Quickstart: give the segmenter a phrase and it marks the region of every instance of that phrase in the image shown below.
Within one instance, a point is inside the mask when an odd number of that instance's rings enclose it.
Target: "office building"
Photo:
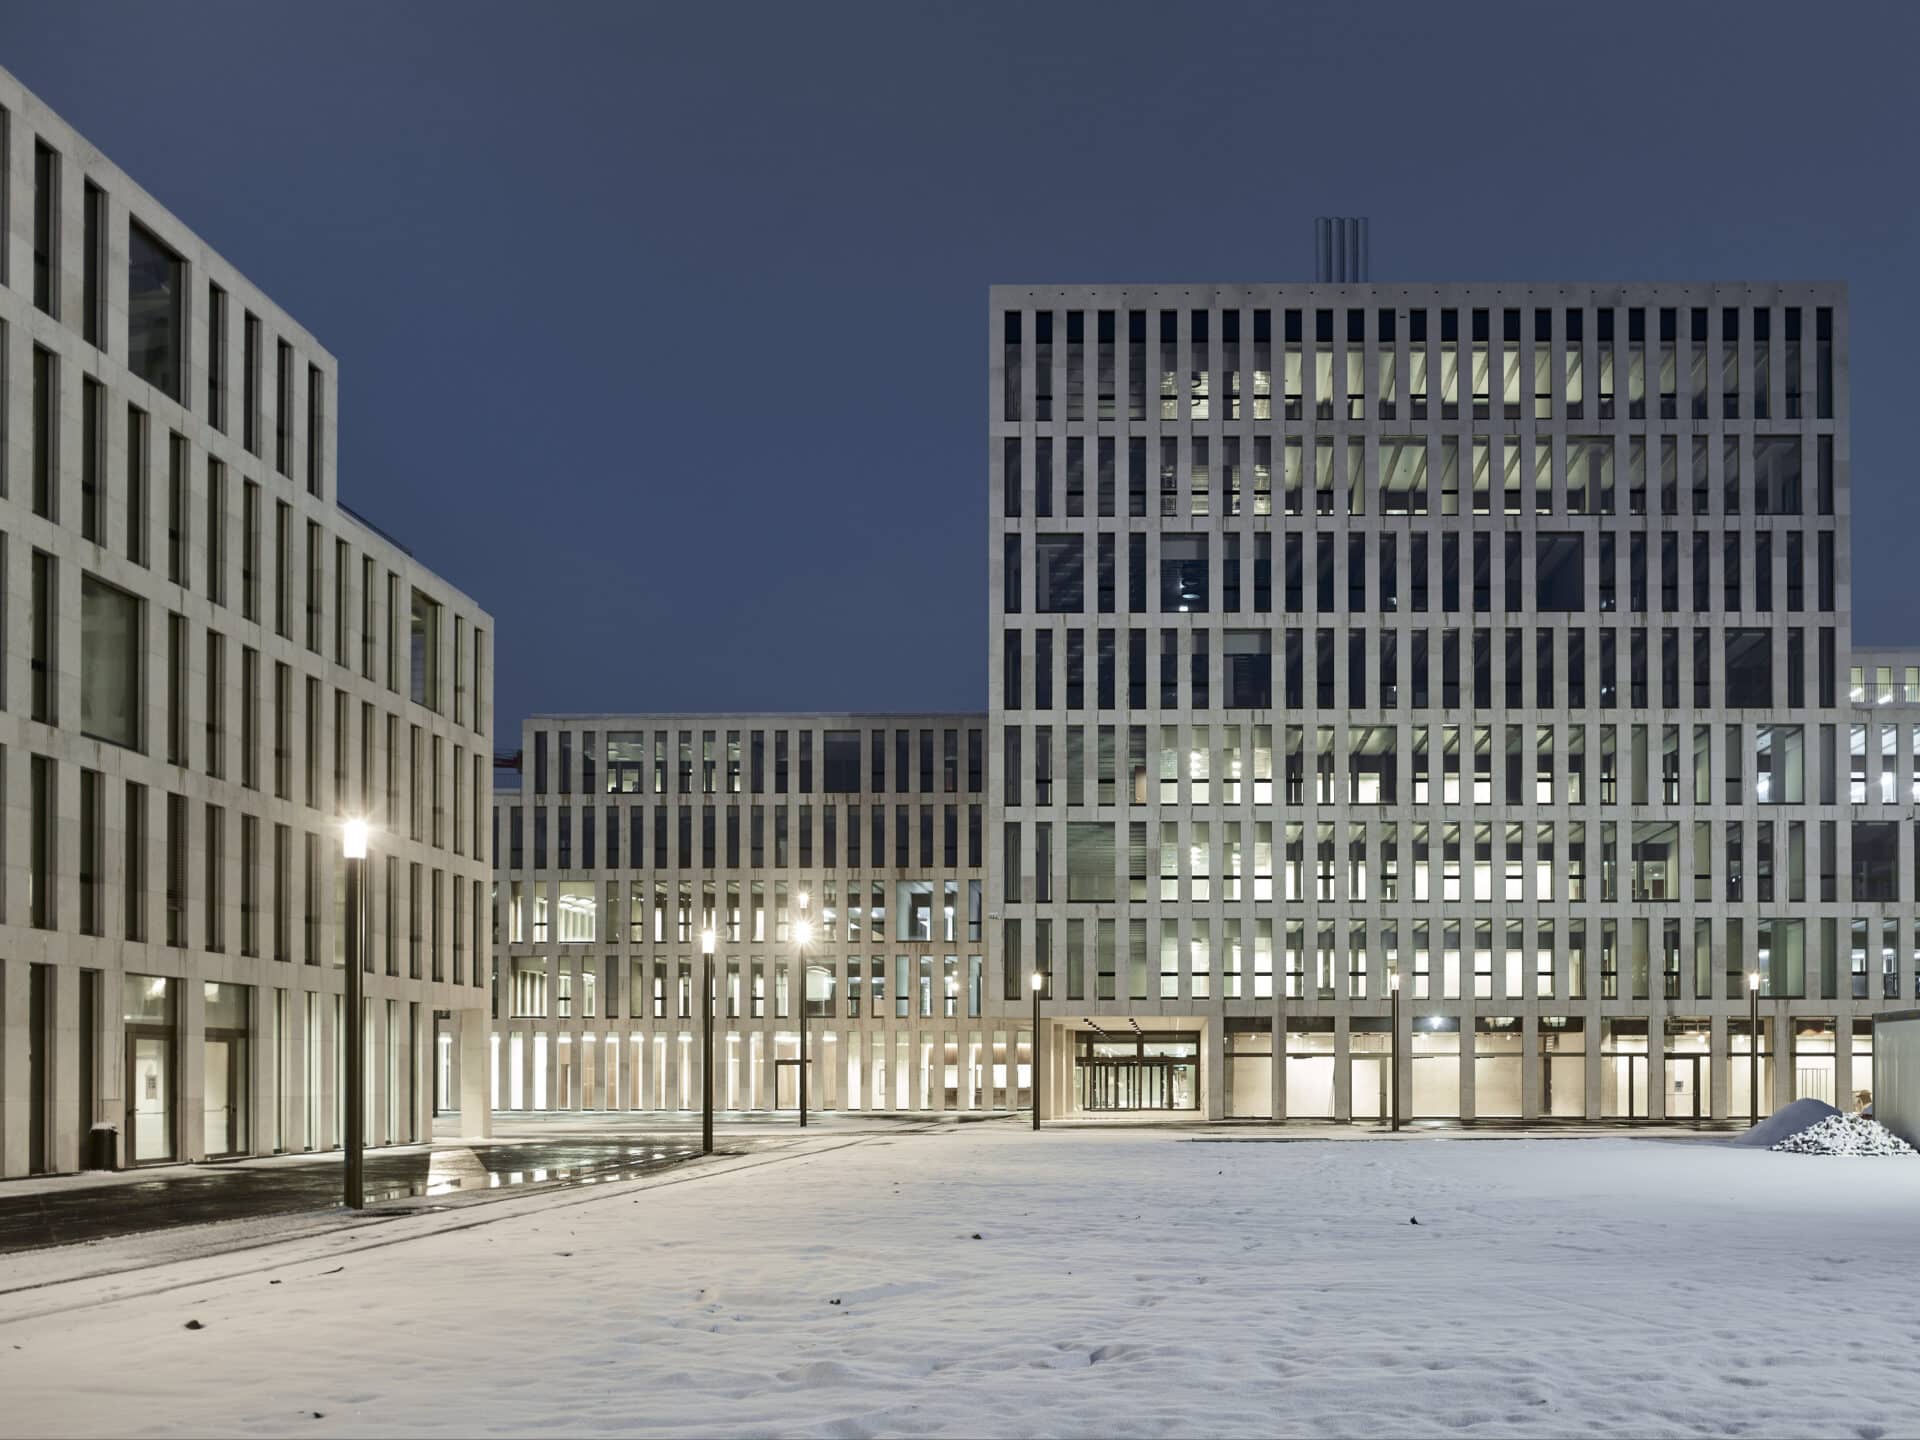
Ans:
[[[697,1110],[701,1103],[703,934],[712,932],[716,1108],[727,1112],[798,1108],[803,972],[811,1107],[839,1111],[986,1110],[1024,1105],[1024,1031],[984,1005],[984,715],[541,715],[524,725],[518,790],[496,790],[492,1100],[497,1110]]]
[[[339,501],[336,361],[314,337],[11,76],[0,72],[0,368],[6,377],[0,561],[11,638],[0,654],[0,792],[6,797],[0,903],[0,1175],[74,1170],[91,1158],[95,1125],[118,1130],[113,1159],[130,1165],[327,1148],[341,1143],[345,926],[341,821],[359,815],[373,824],[365,931],[368,1139],[378,1145],[426,1138],[436,1094],[464,1016],[482,1017],[490,800],[491,622],[485,612]],[[463,1042],[484,1053],[480,1026],[467,1025]]]
[[[1064,1110],[1157,1109],[1227,1117],[1374,1119],[1389,1113],[1395,1073],[1404,1115],[1475,1118],[1721,1118],[1749,1113],[1751,1050],[1759,1044],[1760,1110],[1808,1093],[1846,1105],[1871,1084],[1871,1016],[1914,997],[1920,651],[1852,650],[1845,289],[1838,285],[1359,285],[996,287],[990,306],[991,745],[988,984],[998,1005],[1017,1013],[1032,969],[1046,975],[1050,1101]]]

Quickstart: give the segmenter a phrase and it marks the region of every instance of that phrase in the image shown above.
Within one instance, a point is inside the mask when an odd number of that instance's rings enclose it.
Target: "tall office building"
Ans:
[[[984,715],[545,715],[526,722],[518,787],[497,790],[492,1101],[499,1110],[687,1110],[702,1106],[704,933],[712,933],[716,1107],[726,1112],[798,1107],[803,973],[811,1107],[847,1111],[985,1110],[1026,1104],[1020,1028],[984,1008]]]
[[[1846,1104],[1871,1083],[1871,1016],[1915,1000],[1915,802],[1920,776],[1920,651],[1856,653],[1849,644],[1847,300],[1838,285],[1353,285],[996,287],[990,305],[989,979],[993,1002],[1017,1014],[1032,970],[1046,976],[1049,1102],[1063,1109],[1188,1109],[1210,1116],[1381,1117],[1396,1073],[1405,1115],[1454,1117],[1739,1117],[1749,1112],[1751,1051],[1759,1044],[1760,1110],[1805,1093]]]
[[[344,899],[340,822],[351,814],[372,821],[365,1016],[370,1143],[424,1139],[435,1099],[434,1014],[446,1014],[445,1043],[485,1002],[491,620],[481,609],[338,501],[336,456],[337,363],[315,339],[11,76],[0,71],[0,368],[6,376],[0,562],[11,638],[0,658],[0,791],[7,798],[0,912],[0,1175],[75,1169],[88,1158],[95,1125],[116,1127],[118,1161],[137,1164],[334,1147],[342,1131]],[[485,1053],[477,1023],[464,1042]]]

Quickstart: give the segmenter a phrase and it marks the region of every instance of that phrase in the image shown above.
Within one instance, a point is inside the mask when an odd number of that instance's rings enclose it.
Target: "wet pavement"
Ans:
[[[13,1192],[0,1184],[0,1254],[222,1221],[322,1211],[341,1205],[342,1160],[338,1153],[312,1157],[170,1167],[142,1177]],[[505,1189],[561,1186],[631,1179],[700,1155],[698,1135],[523,1142],[448,1143],[366,1154],[364,1183],[367,1206],[404,1199],[442,1197],[451,1202]]]

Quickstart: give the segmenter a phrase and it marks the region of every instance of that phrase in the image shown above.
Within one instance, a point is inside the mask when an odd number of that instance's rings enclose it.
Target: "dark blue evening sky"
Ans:
[[[1912,176],[1920,6],[1682,5],[957,5],[9,4],[0,7],[0,61],[316,333],[341,361],[341,494],[495,613],[500,734],[531,710],[971,708],[984,705],[986,288],[991,282],[1311,279],[1313,215],[1370,214],[1375,280],[1844,279],[1851,287],[1856,640],[1920,640],[1912,584],[1920,495],[1902,433],[1920,377],[1920,203]]]

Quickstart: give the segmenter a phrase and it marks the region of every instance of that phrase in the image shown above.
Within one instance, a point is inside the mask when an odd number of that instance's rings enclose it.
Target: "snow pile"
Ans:
[[[1917,1153],[1912,1146],[1877,1122],[1862,1116],[1835,1113],[1771,1146],[1774,1151],[1798,1154],[1871,1157],[1909,1155]]]
[[[1786,1140],[1826,1119],[1843,1114],[1837,1108],[1817,1098],[1806,1097],[1791,1102],[1743,1132],[1732,1143],[1745,1147],[1776,1149]]]

